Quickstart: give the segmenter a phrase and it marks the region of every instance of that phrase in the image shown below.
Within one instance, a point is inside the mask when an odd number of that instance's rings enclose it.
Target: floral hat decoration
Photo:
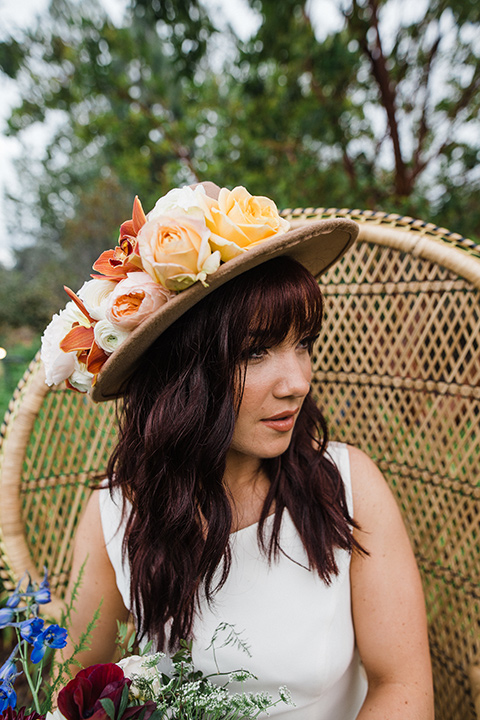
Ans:
[[[84,393],[89,392],[96,402],[121,396],[123,386],[143,354],[157,337],[185,312],[209,293],[238,275],[274,257],[287,255],[301,262],[316,278],[337,261],[354,241],[358,233],[358,225],[347,219],[320,220],[292,229],[287,221],[281,218],[274,202],[267,197],[253,196],[242,186],[229,190],[207,181],[198,185],[173,189],[160,199],[146,216],[138,197],[134,200],[132,218],[121,225],[118,246],[102,253],[93,266],[95,273],[76,293],[65,287],[71,301],[54,317],[43,334],[41,356],[45,367],[46,383],[51,386],[66,381],[67,387]]]

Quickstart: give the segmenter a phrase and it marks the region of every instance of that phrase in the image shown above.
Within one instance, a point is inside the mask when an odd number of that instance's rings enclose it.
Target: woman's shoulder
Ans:
[[[350,470],[349,447],[346,443],[335,441],[329,441],[325,454],[337,467],[342,477],[348,479],[350,475]]]
[[[110,489],[106,479],[97,490],[98,500],[97,499],[100,515],[101,523],[106,544],[108,546],[113,540],[123,536],[123,531],[128,515],[129,506],[128,501],[124,504],[123,496],[120,488],[116,487]]]
[[[355,510],[355,520],[368,527],[372,519],[381,516],[386,518],[398,515],[398,507],[391,490],[381,471],[372,459],[358,447],[347,445],[345,447],[348,454],[353,502]]]

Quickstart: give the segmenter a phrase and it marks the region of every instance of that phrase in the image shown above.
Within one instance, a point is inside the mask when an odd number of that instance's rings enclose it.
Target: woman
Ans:
[[[246,662],[231,645],[217,651],[217,662],[227,671],[245,664],[260,680],[250,688],[273,691],[287,684],[297,707],[271,711],[275,717],[308,720],[368,718],[426,720],[434,716],[423,596],[417,569],[396,504],[378,470],[360,450],[327,442],[326,424],[310,395],[310,352],[321,325],[322,299],[315,277],[345,252],[355,235],[355,226],[347,221],[321,222],[306,229],[289,231],[266,199],[254,198],[239,191],[207,189],[191,190],[162,199],[146,218],[136,205],[131,224],[123,225],[117,255],[105,255],[93,266],[103,274],[102,287],[89,285],[72,298],[84,318],[74,321],[59,346],[76,360],[68,382],[78,385],[80,372],[91,374],[97,399],[123,394],[119,441],[109,465],[109,488],[93,494],[78,531],[72,578],[86,560],[74,632],[83,630],[102,598],[102,614],[90,652],[80,659],[86,664],[111,660],[118,619],[125,619],[132,608],[141,636],[152,638],[160,649],[173,650],[181,638],[193,638],[194,663],[206,672],[215,671],[211,651],[206,649],[219,622],[231,622],[250,644],[252,656]],[[105,320],[114,326],[136,317],[147,296],[129,288],[129,276],[144,272],[170,295],[113,347],[107,345]],[[194,263],[184,253],[194,245],[198,252]],[[252,242],[242,247],[239,229]]]

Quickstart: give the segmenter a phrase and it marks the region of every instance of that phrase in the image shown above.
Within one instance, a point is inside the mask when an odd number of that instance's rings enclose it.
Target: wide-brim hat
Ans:
[[[358,224],[348,219],[336,218],[312,222],[267,239],[238,256],[221,265],[215,272],[209,275],[207,287],[198,282],[179,293],[154,313],[133,331],[128,338],[108,359],[98,375],[91,394],[94,401],[99,402],[113,399],[121,395],[126,382],[151,344],[170,326],[187,311],[209,294],[239,275],[271,259],[281,256],[287,256],[301,263],[317,278],[339,260],[354,242],[358,234]],[[214,183],[202,183],[208,196],[217,198],[220,189]]]

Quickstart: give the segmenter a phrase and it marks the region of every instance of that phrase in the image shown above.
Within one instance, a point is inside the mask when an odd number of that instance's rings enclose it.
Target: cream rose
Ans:
[[[175,188],[171,190],[164,196],[157,201],[153,209],[147,215],[147,220],[151,220],[166,215],[170,216],[180,214],[188,214],[202,209],[203,206],[201,197],[205,195],[204,187],[199,185],[194,190],[190,187]]]
[[[59,384],[68,378],[75,369],[76,352],[65,353],[60,347],[60,343],[71,329],[74,323],[78,323],[84,326],[89,327],[88,320],[72,300],[59,313],[54,315],[50,323],[45,330],[41,342],[41,358],[45,367],[46,383],[50,386]]]
[[[78,296],[83,301],[88,312],[94,320],[101,320],[105,319],[105,315],[106,309],[109,303],[109,299],[118,282],[112,280],[96,278],[86,282],[78,292]]]
[[[147,667],[146,662],[147,658],[144,656],[133,655],[122,659],[117,664],[123,671],[126,678],[132,679],[132,683],[130,690],[134,697],[142,699],[143,697],[142,689],[137,686],[136,680],[138,677],[145,678],[149,683],[152,692],[156,694],[160,691],[160,683],[157,670],[153,667]]]
[[[145,272],[127,273],[127,278],[119,282],[109,298],[109,302],[106,312],[106,319],[116,326],[125,331],[131,331],[155,312],[175,295],[154,280]]]
[[[162,215],[148,221],[140,230],[137,237],[140,254],[144,268],[153,279],[168,289],[179,291],[188,287],[198,280],[205,284],[206,277],[217,269],[220,263],[220,253],[211,251],[209,243],[210,232],[206,226],[202,212],[191,209],[188,215],[174,216]]]
[[[207,227],[211,230],[210,243],[212,250],[221,252],[221,259],[225,262],[244,252],[249,248],[277,234],[286,232],[290,227],[289,222],[281,218],[275,204],[271,199],[261,196],[252,196],[244,187],[240,186],[230,191],[226,188],[221,188],[218,201],[206,195],[197,197],[203,203]]]
[[[106,319],[104,319],[96,323],[94,327],[94,338],[98,346],[108,354],[112,353],[126,340],[130,333],[121,329],[120,327],[114,325]]]
[[[123,670],[125,677],[131,679],[135,674],[139,675],[143,674],[144,669],[145,657],[138,655],[132,655],[123,658],[115,664]]]
[[[57,707],[54,711],[47,711],[45,720],[65,720],[65,718],[58,708]]]

